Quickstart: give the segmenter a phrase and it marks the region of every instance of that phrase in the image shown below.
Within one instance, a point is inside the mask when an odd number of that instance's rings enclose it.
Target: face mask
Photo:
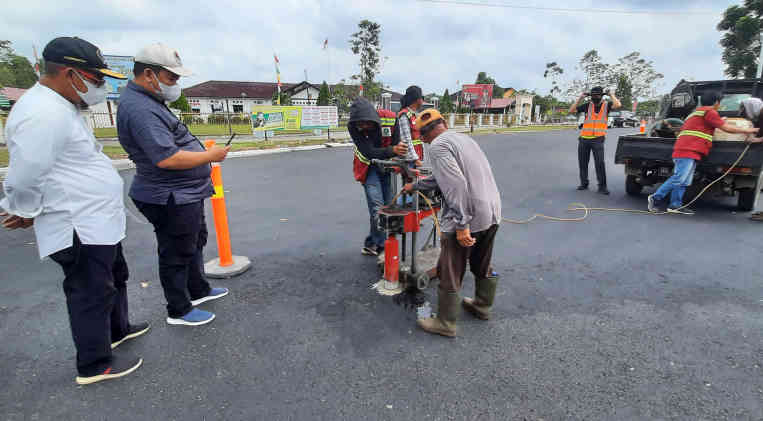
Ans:
[[[166,85],[161,82],[157,77],[156,79],[160,90],[158,94],[161,98],[168,102],[174,102],[180,97],[181,93],[181,87],[177,83],[174,85]]]
[[[87,88],[87,92],[84,93],[80,92],[75,86],[75,90],[83,102],[89,106],[93,106],[100,103],[104,102],[108,93],[108,85],[105,83],[99,87],[83,78],[75,72],[80,80],[84,83]]]

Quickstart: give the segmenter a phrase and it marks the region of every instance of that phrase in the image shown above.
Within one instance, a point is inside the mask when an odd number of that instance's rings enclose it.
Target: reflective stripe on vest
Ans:
[[[593,139],[599,137],[605,136],[607,132],[607,113],[608,103],[604,101],[600,107],[599,113],[595,113],[594,103],[589,103],[589,108],[586,114],[586,120],[584,121],[580,136],[585,139]]]
[[[679,133],[678,138],[685,135],[688,136],[693,136],[701,138],[707,140],[711,142],[713,141],[713,136],[703,132],[692,130],[684,130]]]
[[[354,151],[355,155],[359,161],[366,165],[370,165],[371,161],[364,156],[359,150],[356,145],[355,147],[354,145]]]
[[[678,133],[678,138],[685,135],[688,136],[693,136],[701,138],[711,142],[713,141],[713,135],[705,133],[700,131],[694,130],[683,130]],[[703,119],[706,114],[706,110],[695,110],[687,117],[686,121],[693,117],[697,117]]]

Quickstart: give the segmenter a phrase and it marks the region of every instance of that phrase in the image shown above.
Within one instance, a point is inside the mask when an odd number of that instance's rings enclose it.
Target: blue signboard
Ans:
[[[110,87],[107,99],[118,101],[120,95],[126,86],[128,81],[134,78],[133,72],[134,58],[131,56],[126,56],[104,55],[104,59],[109,68],[110,69],[127,76],[129,80],[120,80],[112,78],[105,78]]]

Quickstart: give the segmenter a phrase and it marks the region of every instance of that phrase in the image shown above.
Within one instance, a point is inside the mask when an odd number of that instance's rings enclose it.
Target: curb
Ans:
[[[321,145],[300,146],[296,147],[280,148],[253,150],[238,151],[228,153],[226,159],[235,158],[241,158],[292,152],[308,151],[322,149],[345,147],[351,147],[353,143],[346,143],[328,142]],[[121,171],[135,168],[134,163],[128,159],[122,159],[118,160],[112,160],[114,167],[119,171]],[[0,179],[4,178],[7,168],[0,168]]]

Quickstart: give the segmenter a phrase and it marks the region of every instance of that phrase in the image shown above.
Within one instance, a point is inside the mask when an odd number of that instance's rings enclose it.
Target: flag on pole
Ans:
[[[38,55],[37,52],[36,47],[37,46],[33,45],[34,57],[35,60],[34,69],[39,79],[41,72]]]
[[[327,49],[328,39],[326,38],[323,44],[323,49],[325,50]]]
[[[275,68],[277,79],[278,94],[277,99],[277,105],[280,105],[281,87],[281,83],[279,65],[279,61],[277,55],[274,53]]]

